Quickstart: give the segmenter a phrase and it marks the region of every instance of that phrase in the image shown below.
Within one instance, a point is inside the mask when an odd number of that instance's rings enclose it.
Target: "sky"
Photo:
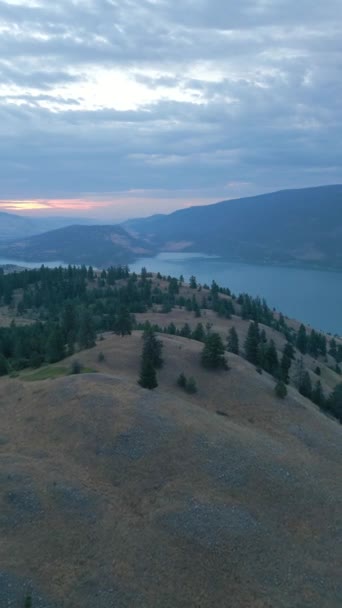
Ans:
[[[47,0],[0,0],[0,210],[29,215],[78,215],[115,220],[169,212],[174,209],[281,189],[342,182],[342,0],[238,0]]]

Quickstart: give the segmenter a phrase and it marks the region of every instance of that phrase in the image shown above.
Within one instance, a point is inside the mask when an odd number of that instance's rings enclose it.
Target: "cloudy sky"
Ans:
[[[40,214],[85,215],[116,220],[279,189],[342,182],[342,77],[342,0],[238,0],[0,0],[0,210]]]

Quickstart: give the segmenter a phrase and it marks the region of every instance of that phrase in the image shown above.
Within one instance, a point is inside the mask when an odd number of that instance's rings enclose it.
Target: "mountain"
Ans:
[[[0,241],[9,241],[14,239],[23,238],[42,233],[47,231],[64,227],[74,224],[94,224],[94,220],[89,218],[90,219],[79,218],[51,216],[47,218],[35,217],[29,218],[18,215],[0,212]]]
[[[112,264],[129,263],[137,257],[155,254],[155,249],[144,239],[130,235],[124,228],[118,225],[112,226],[86,226],[74,225],[27,238],[0,245],[0,256],[21,261],[59,261],[74,264],[83,264],[103,266],[108,266]]]
[[[342,270],[342,185],[336,185],[296,190],[288,190],[240,199],[230,200],[207,206],[193,207],[177,211],[171,214],[126,222],[123,226],[133,234],[147,238],[161,251],[180,251],[199,252],[218,255],[234,261],[326,267]]]
[[[57,310],[70,306],[72,292],[76,313],[87,300],[88,311],[93,311],[102,337],[96,346],[39,369],[26,369],[0,379],[1,426],[0,441],[0,606],[25,606],[25,594],[32,595],[32,608],[226,608],[230,605],[236,608],[340,608],[342,601],[340,561],[342,426],[298,392],[295,386],[296,360],[285,400],[275,397],[275,380],[266,370],[261,373],[244,357],[243,346],[249,324],[236,300],[231,318],[226,318],[209,306],[210,291],[204,287],[199,291],[180,284],[176,297],[200,302],[200,316],[175,302],[169,312],[163,312],[162,305],[140,306],[149,300],[149,280],[154,297],[170,299],[170,280],[121,278],[113,290],[109,274],[104,274],[105,288],[98,288],[96,276],[87,283],[90,299],[79,289],[82,270],[66,274],[64,290],[62,272],[53,271],[25,273],[26,321],[21,335],[27,339],[34,318],[42,319],[34,336],[35,344],[44,324],[53,329]],[[193,331],[200,320],[224,339],[233,325],[240,339],[240,356],[225,352],[230,370],[211,370],[201,367],[202,342],[173,333],[157,333],[163,344],[164,365],[158,372],[158,387],[151,392],[138,386],[143,333],[138,329],[123,338],[101,327],[126,301],[136,311],[137,324],[146,322],[180,330],[187,324]],[[317,365],[325,392],[342,379],[331,367],[332,355],[303,355],[294,346],[294,355],[314,379]],[[280,354],[287,341],[275,315],[271,326],[259,324]],[[198,391],[191,395],[176,384],[181,373],[196,380]],[[8,332],[19,332],[18,315],[14,326],[8,318],[2,348],[9,353]],[[84,373],[69,375],[76,357]],[[14,277],[16,303],[20,298],[20,276]],[[25,351],[25,340],[21,340],[11,360]],[[232,301],[227,294],[218,293],[219,303]],[[8,317],[15,309],[0,305]],[[28,309],[29,293],[36,295]],[[286,320],[292,330],[299,325]]]

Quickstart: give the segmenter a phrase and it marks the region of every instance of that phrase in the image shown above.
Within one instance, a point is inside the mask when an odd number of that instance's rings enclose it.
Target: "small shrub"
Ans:
[[[182,388],[186,388],[187,382],[186,376],[185,376],[183,372],[179,375],[179,376],[177,380],[177,385]]]
[[[100,362],[100,363],[104,361],[105,360],[105,356],[103,352],[101,351],[98,355],[98,362]]]
[[[30,593],[27,593],[25,599],[24,604],[24,608],[32,608],[33,604],[32,603],[32,597]]]
[[[321,369],[318,365],[315,369],[315,374],[319,376],[321,375]]]
[[[287,388],[284,382],[280,380],[277,383],[275,386],[275,393],[278,398],[284,399],[287,395]]]
[[[185,389],[187,393],[191,394],[195,394],[197,391],[197,386],[194,378],[192,377],[191,377],[187,380]]]
[[[185,390],[188,394],[193,394],[197,392],[197,387],[195,379],[191,376],[188,380],[183,372],[179,375],[179,376],[177,380],[177,385]]]
[[[70,373],[71,375],[80,374],[82,371],[83,367],[81,363],[77,360],[73,360],[71,364]]]

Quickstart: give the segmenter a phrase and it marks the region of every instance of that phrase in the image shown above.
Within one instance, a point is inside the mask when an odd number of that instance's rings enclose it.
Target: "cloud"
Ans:
[[[115,200],[127,207],[126,215],[136,215],[143,203],[149,210],[157,200],[161,211],[174,205],[260,192],[276,188],[342,182],[341,106],[342,6],[339,0],[314,3],[308,0],[242,0],[229,6],[222,0],[184,0],[181,4],[165,0],[1,0],[0,5],[0,198],[8,200],[73,200],[81,208],[89,192],[106,197],[106,206],[97,208],[99,213],[116,214]],[[129,193],[133,190],[149,193],[137,198]]]

